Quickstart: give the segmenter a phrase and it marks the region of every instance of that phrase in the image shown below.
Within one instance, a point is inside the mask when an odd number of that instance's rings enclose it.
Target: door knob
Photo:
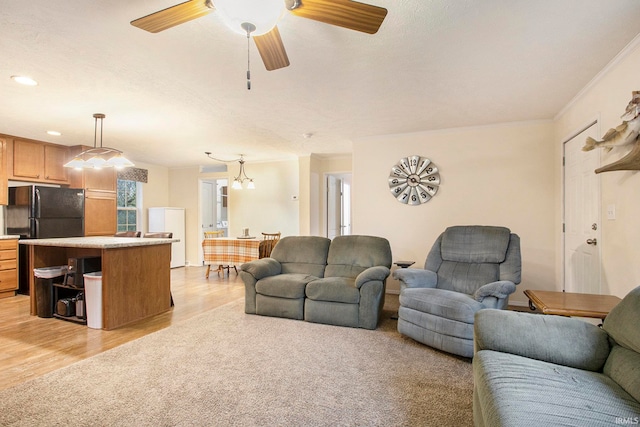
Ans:
[[[586,243],[590,245],[595,245],[593,246],[597,245],[597,239],[593,238],[595,239],[588,239],[587,238]]]

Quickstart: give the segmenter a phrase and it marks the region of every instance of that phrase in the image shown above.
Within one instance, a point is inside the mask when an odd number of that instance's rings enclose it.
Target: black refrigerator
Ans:
[[[78,189],[31,185],[31,186],[9,187],[9,203],[6,210],[6,221],[7,235],[19,235],[21,239],[76,237],[84,236],[84,189]],[[28,284],[27,249],[25,245],[19,245],[19,293],[29,294]]]

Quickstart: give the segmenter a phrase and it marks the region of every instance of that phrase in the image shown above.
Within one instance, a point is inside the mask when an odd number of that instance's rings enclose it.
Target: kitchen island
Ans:
[[[171,244],[179,239],[163,238],[91,237],[35,239],[20,240],[19,244],[28,246],[29,267],[28,272],[32,272],[37,268],[67,265],[69,258],[94,257],[101,256],[102,278],[102,309],[103,329],[110,330],[144,319],[169,310],[171,306],[170,276]],[[35,279],[34,275],[30,273],[29,284],[31,299],[31,314],[36,316]]]

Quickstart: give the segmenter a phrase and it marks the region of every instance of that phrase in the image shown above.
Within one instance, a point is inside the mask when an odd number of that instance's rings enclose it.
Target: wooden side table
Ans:
[[[416,262],[414,261],[398,261],[393,264],[397,265],[400,268],[407,268],[414,264]],[[398,316],[397,311],[394,315],[393,313],[390,318],[393,320],[397,320],[398,318]]]
[[[588,294],[535,290],[525,290],[524,293],[529,300],[529,307],[533,310],[538,309],[544,314],[596,318],[604,319],[608,314],[622,299],[611,295]]]

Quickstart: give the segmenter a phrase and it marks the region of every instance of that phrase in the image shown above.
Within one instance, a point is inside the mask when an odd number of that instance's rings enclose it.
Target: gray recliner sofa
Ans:
[[[270,257],[252,261],[241,266],[239,273],[245,285],[245,313],[289,318],[333,325],[376,329],[383,308],[387,277],[389,277],[392,257],[388,240],[378,236],[337,236],[332,241],[324,237],[308,236],[288,236],[281,239],[273,249]]]
[[[601,328],[581,320],[573,318],[496,310],[479,310],[475,320],[475,355],[473,359],[474,390],[473,395],[473,417],[475,426],[594,426],[639,425],[640,419],[640,286],[629,293],[608,315]]]

